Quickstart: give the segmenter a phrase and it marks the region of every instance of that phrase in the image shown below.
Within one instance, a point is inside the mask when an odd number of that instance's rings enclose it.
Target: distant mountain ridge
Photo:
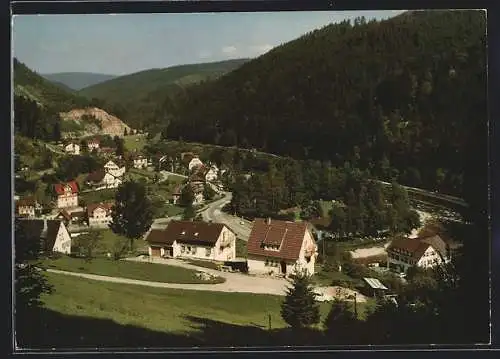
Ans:
[[[98,84],[104,82],[111,80],[117,77],[116,75],[103,74],[97,73],[75,72],[66,72],[62,73],[42,74],[42,76],[52,82],[62,84],[73,90],[78,91],[84,88]]]

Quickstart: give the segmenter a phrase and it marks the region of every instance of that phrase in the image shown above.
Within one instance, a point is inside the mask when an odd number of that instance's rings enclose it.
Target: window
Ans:
[[[265,266],[269,266],[269,260],[266,259],[265,262]]]
[[[205,256],[208,257],[211,255],[211,250],[210,248],[206,248],[205,252]]]

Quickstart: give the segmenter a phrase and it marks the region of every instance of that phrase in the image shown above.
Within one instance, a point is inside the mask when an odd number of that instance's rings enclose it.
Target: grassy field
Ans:
[[[189,264],[205,268],[213,269],[217,270],[219,268],[219,264],[215,263],[215,262],[200,260],[190,259],[188,259],[184,261]]]
[[[42,261],[44,267],[74,272],[111,276],[141,280],[171,283],[220,283],[225,280],[222,278],[216,278],[210,281],[202,281],[196,277],[196,271],[180,267],[164,265],[162,264],[122,261],[118,261],[102,258],[95,258],[89,262],[81,258],[74,258],[65,256],[55,259],[46,259]]]
[[[127,244],[128,246],[129,241],[126,237],[118,235],[113,232],[109,229],[100,230],[101,236],[101,241],[97,249],[96,254],[99,256],[105,256],[106,253],[111,252],[111,254],[118,241],[119,244]],[[134,240],[134,254],[139,254],[147,251],[148,247],[147,243],[142,239]]]
[[[124,145],[127,151],[132,151],[136,150],[141,151],[147,143],[147,139],[146,136],[142,135],[130,135],[124,137]]]
[[[105,201],[109,201],[114,200],[116,191],[116,189],[103,189],[101,190],[82,193],[79,195],[79,199],[84,200],[86,204],[97,203]]]

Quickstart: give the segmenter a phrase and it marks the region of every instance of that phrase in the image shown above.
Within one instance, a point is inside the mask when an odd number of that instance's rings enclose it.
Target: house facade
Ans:
[[[120,164],[120,165],[111,160],[110,160],[103,166],[105,171],[105,172],[110,174],[115,177],[119,177],[123,176],[126,170],[125,166]]]
[[[197,157],[195,157],[191,159],[188,164],[188,169],[190,172],[194,170],[199,167],[203,166],[203,162]]]
[[[174,189],[174,190],[172,194],[172,204],[178,204],[182,193],[182,185],[177,185]]]
[[[62,221],[58,220],[40,220],[24,219],[19,221],[19,227],[24,233],[23,239],[31,241],[40,241],[42,251],[47,252],[56,252],[70,254],[71,252],[71,237],[66,227]]]
[[[146,157],[141,155],[138,155],[133,158],[133,167],[138,169],[147,168],[148,164],[148,161]]]
[[[87,176],[86,181],[87,185],[93,187],[97,187],[98,189],[105,188],[116,188],[122,184],[123,180],[119,177],[117,177],[110,173],[104,171],[106,170],[102,169],[91,173]]]
[[[437,244],[438,240],[433,240],[417,238],[413,239],[407,238],[400,238],[392,241],[387,249],[387,267],[395,272],[406,273],[408,269],[414,266],[427,269],[449,261],[449,258],[443,250],[446,246],[445,244],[441,246]]]
[[[222,223],[210,223],[198,221],[170,221],[166,229],[160,230],[152,229],[145,238],[149,245],[149,255],[153,257],[174,257],[200,259],[214,261],[229,261],[236,258],[236,237],[235,233]]]
[[[54,184],[54,189],[57,196],[57,208],[63,208],[74,207],[78,206],[78,194],[79,190],[76,181],[71,181],[67,183]]]
[[[92,139],[87,142],[87,144],[88,150],[91,151],[99,149],[100,145],[100,141],[97,139]]]
[[[72,142],[72,143],[67,144],[64,148],[65,150],[65,152],[75,155],[79,155],[80,153],[80,145]]]
[[[32,197],[28,197],[20,198],[20,199],[16,201],[16,214],[21,217],[32,218],[36,217],[37,213],[41,210],[41,205],[37,202],[35,198],[31,196]]]
[[[252,228],[249,239],[247,243],[247,260],[249,273],[271,274],[288,276],[293,273],[295,269],[304,270],[310,275],[315,274],[315,262],[318,255],[317,249],[317,245],[313,237],[310,226],[307,222],[296,222],[266,219],[255,219]]]
[[[112,219],[111,214],[113,203],[99,203],[97,204],[91,204],[87,206],[88,223],[90,227],[98,227],[100,228],[108,226]]]

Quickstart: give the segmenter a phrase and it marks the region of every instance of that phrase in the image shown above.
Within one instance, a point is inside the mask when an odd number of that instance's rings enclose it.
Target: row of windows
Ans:
[[[279,263],[277,261],[273,260],[267,260],[266,258],[265,265],[265,266],[274,267],[278,267]]]

